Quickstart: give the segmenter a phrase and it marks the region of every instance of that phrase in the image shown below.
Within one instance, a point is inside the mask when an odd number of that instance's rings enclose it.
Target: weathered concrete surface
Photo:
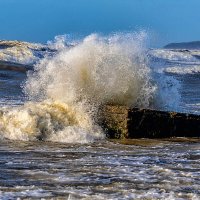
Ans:
[[[107,134],[108,138],[118,139],[127,138],[159,138],[182,137],[200,137],[200,116],[191,114],[178,113],[174,112],[159,111],[146,109],[140,109],[136,108],[130,109],[126,107],[120,106],[111,106],[107,105],[102,108],[100,112],[100,122],[102,126],[105,130]]]
[[[106,133],[108,138],[117,139],[128,138],[128,111],[127,107],[121,106],[112,106],[106,105],[108,106],[104,106],[100,109],[99,116],[99,121],[101,125],[104,129]]]

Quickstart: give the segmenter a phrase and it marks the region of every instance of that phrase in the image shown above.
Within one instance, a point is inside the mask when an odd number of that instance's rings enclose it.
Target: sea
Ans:
[[[150,139],[116,140],[110,140],[106,138],[104,130],[98,125],[97,114],[100,107],[106,104],[110,104],[196,114],[200,116],[200,49],[154,48],[147,47],[146,35],[142,32],[135,33],[117,33],[106,36],[96,34],[91,34],[84,38],[75,39],[66,35],[56,36],[53,41],[49,41],[45,44],[20,41],[12,41],[0,40],[0,199],[71,199],[143,199],[147,200],[154,199],[182,200],[187,199],[196,200],[200,199],[200,140],[195,138]]]

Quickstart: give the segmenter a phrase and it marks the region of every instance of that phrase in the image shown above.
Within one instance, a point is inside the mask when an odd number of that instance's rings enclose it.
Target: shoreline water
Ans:
[[[119,140],[115,141],[104,141],[87,144],[69,144],[50,142],[39,142],[1,141],[0,150],[0,164],[1,168],[0,187],[0,197],[5,199],[28,198],[41,198],[45,199],[58,198],[87,199],[131,199],[135,198],[140,199],[148,198],[153,199],[175,199],[179,198],[186,199],[198,199],[200,194],[199,181],[199,141],[184,138],[184,142],[176,141],[171,142],[164,140],[136,140],[131,144],[119,143]]]

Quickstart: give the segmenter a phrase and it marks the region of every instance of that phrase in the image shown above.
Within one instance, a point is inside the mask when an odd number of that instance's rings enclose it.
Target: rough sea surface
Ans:
[[[123,104],[131,107],[135,106],[190,113],[200,114],[200,50],[152,49],[145,48],[144,35],[140,34],[116,35],[108,37],[104,37],[93,34],[80,41],[69,41],[64,37],[59,37],[45,45],[13,41],[0,41],[0,184],[0,199],[139,199],[200,199],[200,152],[199,139],[180,138],[168,140],[129,140],[118,143],[118,141],[108,141],[100,127],[96,124],[95,114],[100,104],[109,103]]]
[[[25,142],[7,141],[1,142],[0,153],[0,181],[1,199],[31,198],[36,199],[50,199],[54,198],[65,199],[170,199],[190,199],[197,200],[200,196],[200,150],[199,141],[193,142],[188,141],[184,142],[156,141],[147,141],[137,140],[135,145],[126,145],[105,141],[89,144],[82,145],[78,144],[65,144],[42,142]]]

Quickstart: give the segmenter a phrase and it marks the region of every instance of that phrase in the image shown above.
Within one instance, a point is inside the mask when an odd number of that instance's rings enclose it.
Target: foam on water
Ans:
[[[99,127],[95,126],[91,118],[91,114],[89,115],[83,106],[79,104],[75,106],[55,101],[54,102],[48,101],[44,101],[40,103],[32,103],[34,102],[27,103],[23,106],[14,108],[13,109],[7,108],[2,109],[0,115],[0,134],[1,138],[16,140],[22,140],[26,141],[31,140],[41,140],[61,142],[75,143],[77,142],[82,143],[91,142],[97,139],[103,139],[103,135]]]
[[[198,78],[200,71],[200,64],[198,56],[200,52],[197,50],[186,50],[170,49],[172,50],[164,49],[151,49],[147,51],[151,62],[151,67],[153,72],[154,70],[155,77],[154,79],[157,83],[158,90],[157,91],[158,97],[154,99],[157,103],[157,108],[162,109],[181,112],[192,113],[199,113],[199,108],[195,104],[199,102],[199,91],[197,90],[199,82]],[[188,102],[194,102],[193,106],[189,107],[187,106]]]
[[[199,169],[200,159],[199,139],[191,139],[186,138],[184,142],[160,140],[137,140],[131,145],[126,145],[105,141],[92,144],[75,144],[46,143],[30,142],[1,142],[0,149],[1,173],[1,177],[0,195],[1,199],[15,199],[19,198],[26,199],[52,199],[56,198],[81,199],[159,199],[192,199],[198,200],[200,196],[200,188]]]

